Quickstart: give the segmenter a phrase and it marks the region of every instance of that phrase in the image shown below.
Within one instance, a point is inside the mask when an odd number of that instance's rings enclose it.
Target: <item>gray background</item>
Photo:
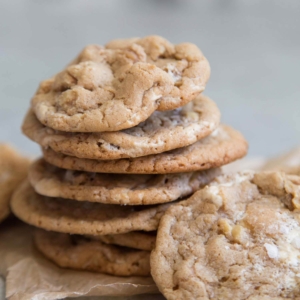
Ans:
[[[300,130],[299,105],[300,95],[299,87],[300,71],[300,0],[209,0],[205,1],[195,0],[63,0],[0,0],[0,141],[9,141],[30,155],[39,153],[38,147],[21,135],[20,125],[31,98],[40,81],[58,72],[88,43],[104,44],[111,39],[154,34],[161,34],[175,43],[189,41],[197,44],[209,60],[212,68],[212,74],[206,93],[218,103],[223,115],[222,119],[243,132],[250,144],[250,155],[268,156],[279,153],[300,144]]]
[[[172,0],[55,0],[22,0],[0,1],[0,141],[9,141],[29,153],[39,153],[38,147],[21,135],[19,127],[30,100],[40,81],[58,72],[88,43],[104,44],[111,39],[154,34],[160,34],[175,43],[189,41],[197,44],[209,60],[212,68],[212,75],[205,93],[217,102],[222,112],[222,120],[243,132],[250,143],[250,155],[274,155],[299,144],[300,122],[299,113],[300,103],[299,81],[300,59],[300,0],[294,0],[235,0],[180,1]]]

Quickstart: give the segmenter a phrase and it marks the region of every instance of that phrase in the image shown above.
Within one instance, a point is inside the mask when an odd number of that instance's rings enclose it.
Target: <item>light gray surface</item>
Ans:
[[[103,44],[113,38],[160,34],[175,42],[189,41],[196,43],[203,51],[211,63],[212,73],[206,93],[216,101],[221,109],[224,121],[234,126],[243,132],[249,141],[251,155],[272,155],[288,149],[300,143],[300,94],[299,90],[300,50],[300,0],[294,0],[234,0],[181,0],[59,0],[20,0],[8,1],[0,0],[0,109],[0,141],[10,141],[28,152],[38,153],[38,147],[20,135],[19,127],[30,100],[39,82],[57,72],[80,51],[83,46],[89,43]]]

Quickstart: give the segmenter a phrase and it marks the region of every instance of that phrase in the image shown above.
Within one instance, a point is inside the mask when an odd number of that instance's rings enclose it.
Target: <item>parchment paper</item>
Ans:
[[[93,296],[127,296],[150,293],[148,294],[158,293],[158,290],[152,278],[134,277],[116,277],[103,274],[70,270],[59,268],[45,258],[34,249],[32,242],[32,228],[16,219],[12,219],[0,225],[0,275],[6,276],[6,297],[10,300],[25,300],[33,299],[35,300],[60,299],[68,297]],[[154,297],[149,296],[152,300]]]
[[[262,169],[265,164],[267,160],[265,158],[261,157],[255,157],[245,157],[222,167],[222,171],[225,173],[233,173],[245,170],[249,170],[258,171],[262,170]]]

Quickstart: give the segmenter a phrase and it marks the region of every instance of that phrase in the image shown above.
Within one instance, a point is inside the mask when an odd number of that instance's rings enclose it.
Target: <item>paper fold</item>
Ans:
[[[127,296],[150,293],[148,294],[158,293],[158,289],[151,277],[118,277],[97,273],[71,270],[59,268],[51,262],[46,259],[36,250],[32,244],[32,227],[13,219],[12,219],[0,225],[0,274],[6,277],[6,297],[10,300],[40,300],[60,299],[68,297],[93,296]],[[152,295],[148,299],[154,299]]]

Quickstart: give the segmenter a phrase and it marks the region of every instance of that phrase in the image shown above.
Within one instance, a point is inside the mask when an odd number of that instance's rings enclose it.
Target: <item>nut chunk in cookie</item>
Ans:
[[[157,236],[156,247],[151,256],[151,273],[160,290],[167,299],[251,299],[275,299],[294,299],[299,296],[300,274],[300,216],[299,212],[300,204],[300,177],[287,175],[279,172],[244,172],[231,175],[223,175],[214,180],[210,185],[195,193],[192,197],[169,208],[161,220]]]
[[[140,39],[118,40],[110,42],[104,47],[96,45],[87,46],[71,64],[64,70],[51,79],[42,82],[36,94],[32,100],[32,107],[39,121],[47,126],[58,130],[72,132],[92,132],[115,131],[132,127],[147,119],[156,110],[170,110],[184,105],[195,98],[199,93],[203,91],[210,75],[210,67],[202,53],[195,45],[188,43],[174,45],[159,36],[150,36]]]

